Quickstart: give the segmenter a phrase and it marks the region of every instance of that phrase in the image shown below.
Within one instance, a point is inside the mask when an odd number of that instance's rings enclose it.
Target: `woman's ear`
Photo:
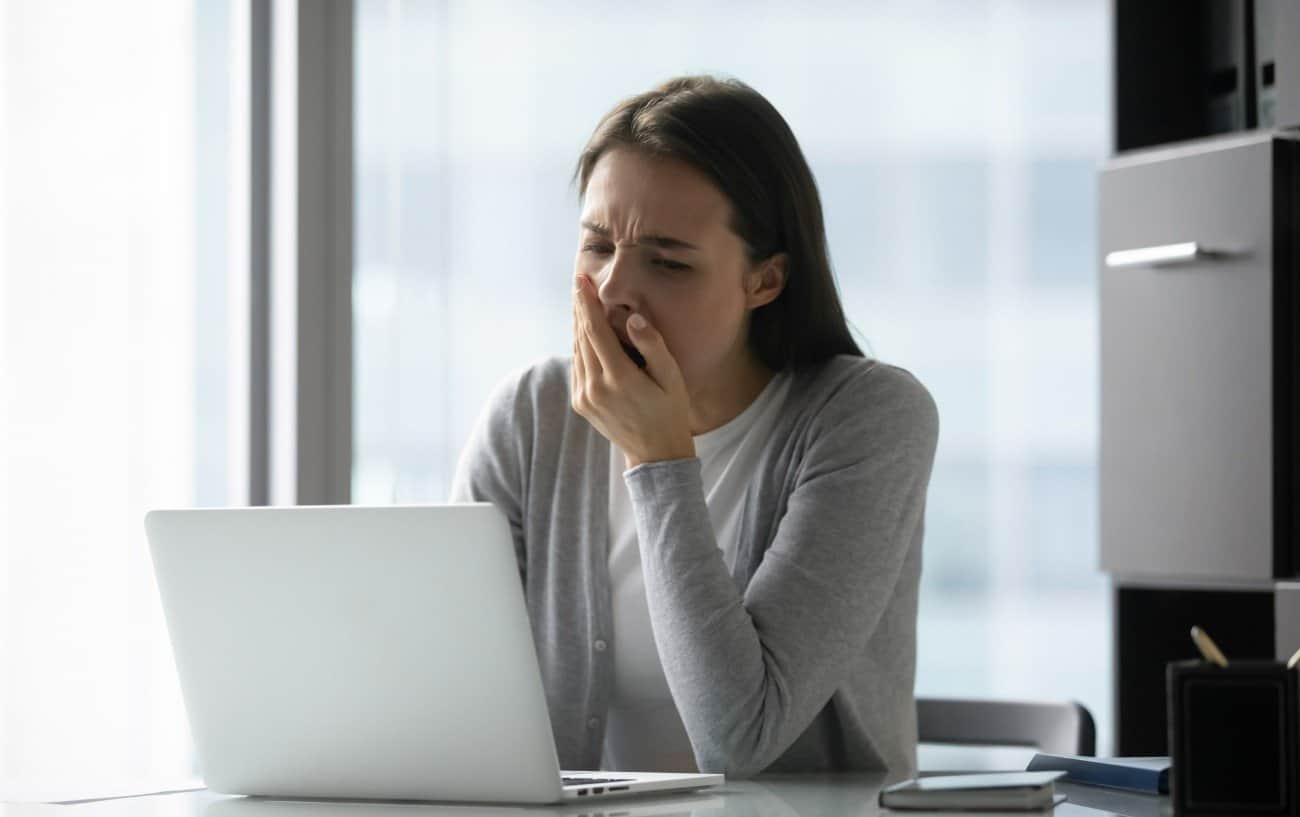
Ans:
[[[784,253],[777,253],[762,261],[749,273],[747,284],[747,306],[752,309],[769,303],[777,298],[784,289],[788,270],[788,255]]]

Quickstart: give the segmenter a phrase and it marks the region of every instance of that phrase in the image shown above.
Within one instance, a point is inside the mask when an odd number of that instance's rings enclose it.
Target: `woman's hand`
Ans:
[[[594,287],[585,275],[577,275],[574,306],[574,350],[572,368],[571,407],[625,453],[628,469],[641,463],[695,457],[695,449],[689,427],[689,398],[681,371],[658,332],[646,322],[638,329],[636,314],[628,321],[627,334],[646,362],[644,371],[625,353],[619,339],[607,322]]]

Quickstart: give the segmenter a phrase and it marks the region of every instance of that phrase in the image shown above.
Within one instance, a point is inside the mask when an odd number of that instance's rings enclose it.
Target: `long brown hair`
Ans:
[[[865,355],[851,336],[830,268],[821,203],[814,177],[787,122],[763,96],[740,80],[688,75],[671,80],[651,90],[621,102],[601,119],[580,156],[574,176],[581,197],[599,158],[612,147],[625,146],[684,161],[709,176],[732,204],[732,230],[744,241],[750,261],[756,263],[781,252],[788,253],[786,284],[777,299],[752,311],[748,342],[758,359],[773,370],[798,369],[817,365],[837,354]]]

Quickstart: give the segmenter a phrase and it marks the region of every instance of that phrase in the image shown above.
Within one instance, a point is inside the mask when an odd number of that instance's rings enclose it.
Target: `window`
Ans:
[[[150,508],[245,502],[243,356],[242,292],[230,270],[238,248],[235,117],[245,102],[233,73],[237,4],[135,0],[103,4],[9,0],[0,6],[0,731],[0,789],[9,797],[72,797],[186,782],[194,776],[193,754],[144,534],[143,515]]]
[[[1094,169],[1108,152],[1108,7],[1099,2],[887,4],[636,5],[444,2],[427,4],[358,0],[356,8],[357,248],[354,502],[444,502],[457,455],[491,387],[508,372],[544,356],[569,354],[570,281],[578,204],[568,181],[578,154],[599,117],[619,100],[677,74],[710,71],[738,76],[767,96],[786,117],[805,150],[823,195],[831,253],[848,316],[873,354],[911,370],[933,391],[941,414],[941,440],[930,493],[920,618],[918,694],[1079,699],[1094,712],[1103,753],[1110,735],[1109,612],[1105,579],[1096,569],[1096,300],[1093,251]]]

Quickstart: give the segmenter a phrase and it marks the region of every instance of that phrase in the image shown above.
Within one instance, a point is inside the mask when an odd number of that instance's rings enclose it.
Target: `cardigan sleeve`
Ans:
[[[938,414],[928,391],[906,371],[879,363],[842,386],[811,420],[807,445],[772,542],[743,594],[738,591],[719,552],[704,497],[698,458],[644,463],[624,473],[634,505],[647,600],[655,639],[672,695],[685,725],[700,769],[744,778],[762,771],[791,745],[844,682],[891,600],[904,560],[921,524],[938,433]]]
[[[527,467],[533,422],[523,385],[524,373],[516,373],[506,378],[497,385],[481,411],[457,462],[448,501],[452,503],[490,502],[503,512],[508,520],[514,543],[521,580],[525,575],[526,557],[524,527]]]

